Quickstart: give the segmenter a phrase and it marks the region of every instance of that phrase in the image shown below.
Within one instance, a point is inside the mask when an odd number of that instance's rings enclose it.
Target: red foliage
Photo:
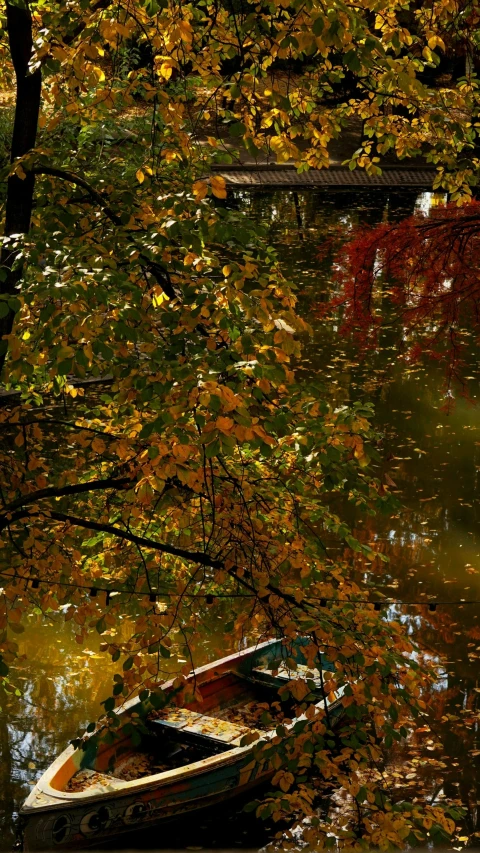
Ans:
[[[353,238],[341,251],[336,260],[336,280],[340,287],[340,294],[319,310],[344,309],[340,332],[354,334],[363,346],[375,345],[381,325],[399,324],[402,338],[406,341],[409,359],[414,359],[426,352],[435,357],[446,359],[449,367],[449,380],[461,378],[461,354],[471,331],[475,341],[479,333],[480,305],[480,202],[475,201],[461,208],[450,205],[434,209],[428,217],[419,213],[394,225],[382,224],[374,228],[357,230]]]

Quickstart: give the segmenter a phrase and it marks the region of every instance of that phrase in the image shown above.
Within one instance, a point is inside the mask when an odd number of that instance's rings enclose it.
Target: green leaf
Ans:
[[[230,136],[235,137],[239,137],[244,135],[246,131],[245,125],[241,122],[237,122],[230,125],[228,129]]]
[[[352,50],[347,52],[344,57],[344,61],[348,68],[352,71],[360,71],[362,66],[357,53],[356,50]]]
[[[205,446],[205,455],[207,459],[211,459],[220,455],[221,451],[221,445],[218,439]]]

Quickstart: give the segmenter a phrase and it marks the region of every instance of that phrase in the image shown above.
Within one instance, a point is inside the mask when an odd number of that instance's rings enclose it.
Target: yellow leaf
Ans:
[[[281,770],[275,776],[273,780],[272,779],[273,784],[278,784],[282,791],[287,792],[295,780],[292,773]]]
[[[165,61],[161,63],[160,68],[160,73],[162,77],[166,80],[169,80],[172,74],[172,65],[170,61]]]
[[[289,139],[284,136],[278,136],[271,138],[270,145],[277,157],[277,162],[286,162],[291,158],[295,158],[299,156],[299,152],[297,146],[292,143]]]
[[[432,35],[427,39],[428,47],[433,50],[438,47],[445,51],[445,44],[442,38],[437,35]]]
[[[193,183],[193,191],[196,201],[201,201],[207,194],[208,190],[208,186],[206,182],[200,180]]]
[[[358,458],[358,462],[361,468],[365,468],[369,465],[370,459],[368,455],[364,453],[364,454],[359,457],[361,458]]]
[[[178,25],[182,40],[183,41],[190,44],[193,39],[193,32],[191,24],[187,20],[182,20]]]
[[[145,175],[142,169],[138,169],[136,173],[136,177],[138,181],[140,184],[143,183],[144,179],[145,179]]]
[[[83,351],[87,358],[91,361],[93,360],[93,352],[92,347],[90,343],[88,343],[83,346]]]
[[[222,176],[213,176],[210,180],[212,191],[215,196],[222,199],[227,197],[226,185],[225,180]]]
[[[295,681],[291,681],[288,683],[288,687],[291,693],[297,701],[301,701],[307,696],[310,691],[306,683],[303,679],[300,679]]]
[[[228,412],[233,410],[237,408],[238,401],[236,396],[232,390],[226,386],[219,386],[218,391],[218,395],[221,397],[224,410]]]
[[[175,444],[173,448],[173,454],[175,458],[181,461],[185,461],[191,454],[192,448],[188,445]]]

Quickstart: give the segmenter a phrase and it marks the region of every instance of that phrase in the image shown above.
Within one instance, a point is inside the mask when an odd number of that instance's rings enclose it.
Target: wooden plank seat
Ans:
[[[205,715],[186,709],[173,709],[161,716],[148,720],[149,727],[153,730],[168,732],[175,740],[184,740],[185,738],[191,742],[205,743],[205,741],[216,742],[218,746],[227,749],[240,744],[241,739],[250,729],[246,726],[239,726],[228,721]]]
[[[254,682],[268,686],[274,686],[278,688],[285,683],[299,677],[315,683],[315,694],[320,693],[323,697],[322,684],[325,684],[331,678],[332,672],[325,670],[321,672],[317,669],[313,669],[305,665],[298,664],[296,670],[290,670],[286,666],[282,665],[273,671],[266,666],[253,668],[251,677]],[[332,704],[333,701],[337,701],[344,693],[345,687],[343,686],[335,690],[335,698],[331,700],[327,699],[327,705]]]

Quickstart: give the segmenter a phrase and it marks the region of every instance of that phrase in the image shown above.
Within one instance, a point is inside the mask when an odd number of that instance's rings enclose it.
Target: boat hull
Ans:
[[[82,753],[70,746],[52,764],[37,783],[20,811],[24,851],[66,850],[98,847],[138,828],[144,829],[188,812],[201,809],[241,794],[271,778],[274,772],[267,758],[256,760],[258,741],[242,746],[239,736],[232,744],[232,748],[173,770],[127,782],[112,781],[105,787],[82,793],[69,793],[64,786],[79,767]],[[190,675],[202,692],[201,710],[208,715],[218,702],[223,705],[231,701],[234,675],[244,684],[258,681],[259,673],[255,668],[283,656],[283,648],[280,640],[270,640],[200,668]],[[138,705],[138,699],[132,699],[116,712],[127,717]],[[296,654],[301,659],[301,644]],[[168,691],[173,681],[163,686]]]
[[[273,772],[267,764],[260,765],[250,756],[241,755],[237,761],[189,778],[170,786],[154,785],[134,794],[99,798],[96,803],[90,802],[33,814],[26,820],[23,835],[23,850],[28,851],[79,849],[98,846],[139,828],[144,830],[165,820],[171,820],[186,813],[216,804],[245,792],[270,778]]]

